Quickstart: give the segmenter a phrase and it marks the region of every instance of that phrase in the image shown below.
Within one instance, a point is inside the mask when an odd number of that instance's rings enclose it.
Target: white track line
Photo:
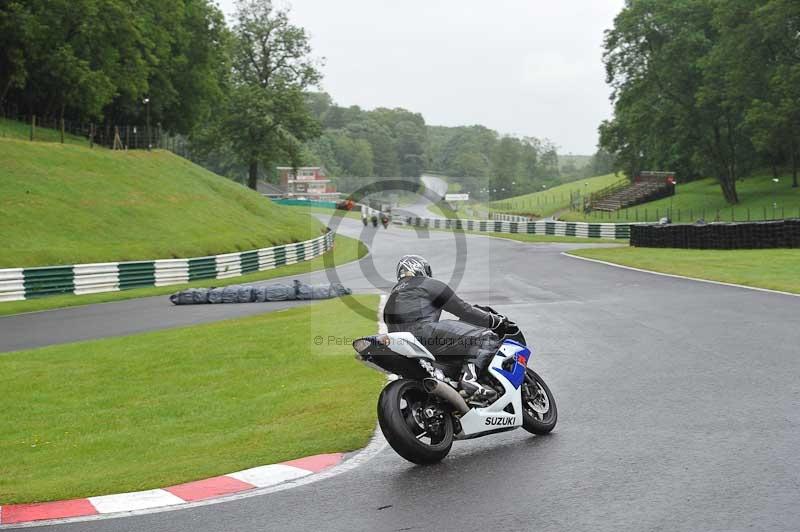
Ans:
[[[629,270],[661,276],[700,282],[725,286],[757,291],[784,295],[796,297],[800,297],[800,294],[770,289],[750,286],[707,279],[697,278],[648,270],[619,264],[611,262],[574,255],[568,252],[561,252],[561,255],[572,258],[606,265]]]

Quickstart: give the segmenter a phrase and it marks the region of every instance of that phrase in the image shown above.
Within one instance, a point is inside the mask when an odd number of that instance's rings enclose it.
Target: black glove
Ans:
[[[509,327],[510,322],[507,317],[499,314],[492,314],[492,322],[491,330],[501,338],[505,335]]]
[[[485,312],[492,314],[498,314],[494,309],[488,306],[473,304],[474,307],[484,311]]]

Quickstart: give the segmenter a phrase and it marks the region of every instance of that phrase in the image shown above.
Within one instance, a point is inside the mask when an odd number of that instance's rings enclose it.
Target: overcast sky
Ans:
[[[601,59],[603,31],[609,28],[625,0],[294,0],[276,5],[290,5],[292,22],[307,29],[316,56],[325,58],[323,89],[341,106],[358,105],[363,108],[400,107],[422,113],[428,124],[449,126],[481,124],[504,133],[551,138],[560,148],[560,153],[591,154],[596,150],[598,124],[612,113]],[[228,16],[233,10],[234,0],[217,0]]]

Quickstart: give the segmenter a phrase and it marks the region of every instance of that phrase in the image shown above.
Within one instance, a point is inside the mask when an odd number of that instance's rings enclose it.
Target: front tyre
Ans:
[[[529,432],[540,435],[548,434],[555,427],[557,420],[557,407],[550,389],[540,376],[531,369],[527,368],[524,382],[522,386],[523,428]]]
[[[391,382],[382,390],[378,403],[378,417],[381,430],[391,447],[401,456],[411,462],[422,465],[439,462],[449,453],[453,440],[453,424],[450,414],[442,409],[425,390],[421,382],[407,379],[402,379]]]

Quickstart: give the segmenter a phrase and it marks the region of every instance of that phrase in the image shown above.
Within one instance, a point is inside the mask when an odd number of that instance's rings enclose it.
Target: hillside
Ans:
[[[271,203],[255,193],[166,151],[143,151],[115,152],[102,148],[91,149],[77,145],[26,141],[0,137],[0,225],[3,237],[0,249],[0,268],[196,256],[237,251],[308,239],[320,234],[323,226],[309,216]]]
[[[538,192],[517,196],[490,203],[490,207],[495,211],[522,214],[534,214],[541,217],[546,217],[569,208],[571,195],[579,194],[584,195],[605,188],[625,178],[621,175],[609,174],[585,179],[581,179],[560,185]]]
[[[594,212],[587,215],[579,212],[564,213],[561,218],[565,220],[612,221],[656,221],[671,209],[673,222],[692,222],[703,217],[706,221],[757,220],[790,217],[800,217],[800,188],[791,188],[791,176],[780,177],[778,183],[774,182],[771,175],[760,175],[746,178],[737,182],[737,190],[740,202],[733,206],[727,203],[722,195],[718,181],[712,178],[677,185],[676,194],[672,197],[641,204],[631,208],[609,213]]]

